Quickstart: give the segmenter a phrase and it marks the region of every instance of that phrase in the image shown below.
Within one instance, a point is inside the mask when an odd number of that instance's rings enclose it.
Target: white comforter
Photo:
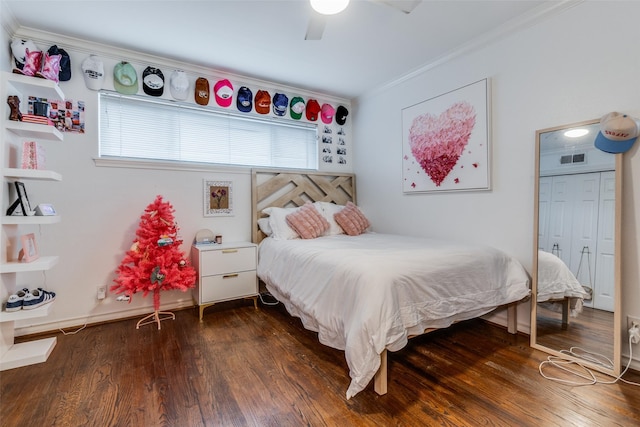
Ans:
[[[571,317],[577,317],[580,312],[582,312],[583,302],[589,295],[574,275],[562,260],[555,255],[544,251],[538,250],[537,303],[545,303],[546,307],[555,311],[561,311],[563,307],[557,302],[568,297]]]
[[[570,297],[584,298],[588,296],[584,289],[575,276],[561,259],[551,253],[540,250],[538,252],[538,268],[537,301],[542,302]]]
[[[375,233],[366,233],[356,237],[340,235],[307,240],[277,240],[267,238],[260,243],[258,274],[274,297],[281,301],[292,315],[300,317],[305,328],[318,332],[321,343],[344,351],[352,380],[346,394],[347,400],[365,388],[380,366],[380,353],[386,348],[394,352],[405,346],[409,336],[422,333],[426,328],[445,328],[455,321],[479,317],[500,305],[520,300],[529,295],[529,275],[517,260],[494,248]]]

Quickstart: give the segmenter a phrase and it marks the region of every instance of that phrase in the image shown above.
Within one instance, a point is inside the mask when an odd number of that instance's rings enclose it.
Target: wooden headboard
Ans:
[[[260,230],[257,223],[258,219],[265,216],[260,212],[267,207],[294,207],[301,206],[308,201],[314,202],[318,201],[333,202],[340,205],[344,205],[349,201],[356,203],[355,175],[344,173],[326,173],[313,171],[272,169],[252,169],[252,239],[253,243],[259,243],[265,236]]]

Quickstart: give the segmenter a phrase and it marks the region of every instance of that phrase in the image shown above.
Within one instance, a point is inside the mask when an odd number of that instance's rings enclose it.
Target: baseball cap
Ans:
[[[330,124],[332,121],[335,113],[335,109],[329,104],[326,103],[322,105],[321,112],[321,118],[322,122],[326,124]]]
[[[276,93],[273,97],[273,111],[275,115],[280,116],[285,116],[289,101],[287,96],[281,93]]]
[[[161,70],[154,67],[148,66],[143,72],[143,89],[146,94],[157,97],[162,96],[164,88],[164,76]]]
[[[268,114],[270,109],[271,99],[269,92],[262,90],[258,90],[255,96],[255,111],[260,114]]]
[[[242,86],[238,91],[236,105],[237,103],[237,109],[242,112],[250,112],[252,109],[252,98],[253,100],[252,91],[248,87]]]
[[[232,103],[233,91],[233,87],[231,83],[228,79],[218,80],[214,86],[214,93],[216,101],[219,106],[225,107],[229,107]]]
[[[611,112],[600,119],[600,130],[595,140],[595,147],[603,151],[610,153],[624,153],[630,149],[640,134],[640,121],[625,114],[617,112]]]
[[[31,52],[40,51],[32,40],[14,39],[11,44],[12,56],[13,54],[15,64],[18,69],[22,70],[24,66],[26,59],[26,48]]]
[[[312,121],[316,121],[318,117],[318,113],[322,110],[317,100],[313,99],[309,99],[307,103],[306,108],[306,116],[307,120]]]
[[[209,83],[207,79],[203,77],[199,77],[196,81],[195,86],[195,92],[194,94],[196,103],[206,106],[209,102],[210,89],[209,88]]]
[[[186,73],[182,70],[174,70],[170,77],[170,91],[173,98],[177,100],[186,100],[188,96],[189,85],[189,81]]]
[[[48,50],[48,55],[61,55],[61,58],[59,64],[60,67],[58,77],[59,81],[67,81],[71,79],[71,63],[69,54],[63,49],[59,49],[57,45],[52,45]]]
[[[81,65],[83,73],[85,84],[87,88],[96,91],[101,89],[104,78],[104,66],[102,61],[96,55],[91,55],[83,61]]]
[[[303,98],[296,96],[291,99],[290,108],[290,115],[292,119],[299,120],[302,116],[303,111],[304,113],[305,107],[305,102]]]
[[[126,94],[136,94],[138,91],[138,85],[137,74],[133,66],[129,63],[123,60],[114,66],[114,87],[119,93]]]
[[[346,121],[347,115],[348,117],[349,112],[346,107],[345,107],[341,105],[337,107],[335,115],[335,120],[338,125],[344,125]]]

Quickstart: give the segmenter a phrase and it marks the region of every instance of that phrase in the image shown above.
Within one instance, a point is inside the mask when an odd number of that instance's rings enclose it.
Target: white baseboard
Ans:
[[[15,336],[20,336],[52,332],[74,328],[79,328],[85,325],[97,324],[112,321],[121,320],[131,317],[148,315],[154,311],[153,306],[145,306],[115,311],[111,311],[107,313],[94,314],[42,323],[35,325],[16,327],[15,332]],[[186,298],[161,305],[161,310],[165,311],[176,310],[191,307],[194,305],[192,298]]]

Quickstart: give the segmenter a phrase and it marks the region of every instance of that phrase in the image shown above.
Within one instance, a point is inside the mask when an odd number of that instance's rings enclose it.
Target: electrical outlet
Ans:
[[[635,324],[640,330],[640,317],[628,316],[627,317],[627,331],[629,331]],[[635,342],[636,344],[639,342]],[[632,341],[633,343],[633,338]]]
[[[106,286],[98,286],[97,289],[97,298],[98,300],[102,300],[106,298]]]

